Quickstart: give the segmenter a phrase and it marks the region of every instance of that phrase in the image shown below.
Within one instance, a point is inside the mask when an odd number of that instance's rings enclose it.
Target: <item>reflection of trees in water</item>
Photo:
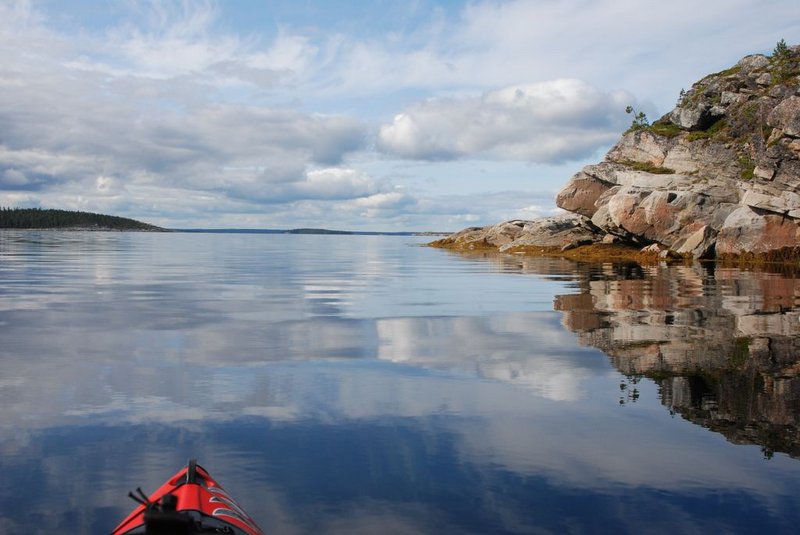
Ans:
[[[626,378],[620,382],[619,388],[620,390],[619,404],[624,405],[630,403],[634,403],[640,398],[640,393],[637,385],[638,385],[642,377],[633,375],[635,376],[626,376]]]
[[[624,376],[619,390],[620,404],[635,402],[639,394],[637,379],[645,376],[659,384],[661,402],[674,414],[719,433],[735,444],[759,444],[767,457],[778,451],[800,458],[800,281],[795,273],[756,271],[695,265],[674,267],[602,264],[577,264],[563,260],[490,256],[505,271],[520,271],[563,280],[565,273],[572,272],[575,292],[556,297],[555,308],[563,313],[562,323],[577,334],[581,343],[601,349]]]

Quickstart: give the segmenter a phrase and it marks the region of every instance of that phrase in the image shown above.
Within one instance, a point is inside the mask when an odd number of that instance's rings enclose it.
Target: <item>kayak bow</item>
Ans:
[[[220,533],[232,535],[264,535],[259,527],[210,475],[205,469],[198,465],[195,460],[190,460],[188,464],[148,497],[138,488],[138,496],[132,493],[128,495],[140,504],[112,531],[112,535],[133,535],[137,534],[156,535],[166,534],[173,535],[189,535],[199,533]]]

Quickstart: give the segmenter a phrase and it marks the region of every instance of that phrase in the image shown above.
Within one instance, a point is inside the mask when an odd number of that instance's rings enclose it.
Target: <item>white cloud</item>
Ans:
[[[294,35],[280,30],[269,49],[263,52],[252,54],[251,63],[255,66],[261,68],[281,71],[302,72],[309,68],[319,52],[318,47],[307,37],[300,35]]]
[[[76,41],[45,26],[32,10],[0,8],[0,51],[4,56],[0,74],[0,190],[36,192],[41,205],[88,208],[108,207],[112,198],[125,192],[127,206],[150,204],[153,195],[161,200],[184,190],[170,200],[177,205],[192,197],[188,191],[206,192],[222,203],[225,197],[250,200],[256,207],[260,201],[358,197],[379,191],[369,177],[322,176],[315,168],[338,165],[346,154],[363,146],[366,127],[354,117],[303,112],[292,108],[228,102],[207,87],[225,77],[252,81],[260,75],[271,78],[270,65],[285,68],[303,45],[291,36],[276,44],[277,53],[253,54],[234,38],[210,39],[205,33],[215,13],[212,4],[183,4],[176,20],[172,4],[156,3],[151,8],[156,29],[152,35],[126,27],[115,30],[104,54],[93,54],[92,48],[100,49],[99,37],[83,36]],[[137,195],[147,185],[149,197]],[[19,195],[6,194],[4,199],[20,199]]]
[[[306,171],[289,165],[282,168],[279,161],[276,165],[259,171],[251,168],[229,170],[218,177],[216,183],[207,184],[205,188],[213,190],[230,198],[262,204],[291,203],[302,201],[343,201],[370,196],[379,191],[391,188],[389,185],[380,183],[364,173],[350,168],[334,167]]]
[[[477,97],[431,99],[415,105],[395,117],[392,123],[380,127],[379,146],[382,150],[405,158],[424,159],[453,159],[480,155],[504,159],[516,159],[547,163],[584,158],[617,138],[625,122],[624,106],[633,100],[632,96],[623,92],[605,93],[579,80],[563,79],[527,85],[517,85],[485,93]]]
[[[360,197],[374,193],[378,186],[369,177],[353,169],[329,168],[308,172],[305,182],[300,184],[300,189],[310,192],[317,196],[329,199],[335,199]]]
[[[122,25],[110,28],[106,34],[107,50],[115,61],[124,61],[136,74],[157,78],[172,78],[179,75],[202,71],[214,64],[231,57],[242,50],[238,38],[228,35],[212,40],[207,37],[213,23],[218,15],[218,7],[210,1],[183,3],[158,0],[154,2],[129,2],[133,16]]]
[[[293,17],[224,2],[125,1],[97,11],[78,3],[0,2],[0,202],[131,210],[119,215],[165,219],[178,212],[184,224],[197,217],[252,224],[268,224],[264,210],[287,218],[310,214],[320,218],[341,217],[339,227],[381,224],[383,229],[412,224],[418,229],[447,228],[463,223],[490,223],[535,204],[548,211],[553,199],[542,199],[530,188],[556,190],[577,169],[512,166],[524,162],[568,162],[602,153],[625,127],[624,106],[635,103],[649,114],[672,103],[680,88],[708,72],[729,66],[745,53],[770,50],[778,38],[800,33],[793,2],[778,0],[768,9],[751,0],[709,1],[698,7],[688,0],[669,3],[622,0],[544,2],[524,0],[394,7],[377,17],[366,8],[354,21],[349,10],[319,10],[325,18],[309,19],[311,10],[288,8]],[[403,159],[423,161],[405,174],[380,173]],[[329,175],[315,182],[316,171],[344,168],[362,178]],[[697,36],[691,42],[674,38],[677,28]],[[372,129],[381,155],[366,143]],[[461,173],[472,162],[487,172]],[[489,192],[502,191],[518,194],[501,199]],[[114,180],[98,189],[97,176]],[[428,162],[441,160],[434,176]],[[238,25],[249,16],[247,30]]]
[[[432,221],[420,221],[414,225],[410,223],[413,213],[418,219],[431,218],[431,213],[419,214],[419,207],[420,199],[407,192],[396,190],[395,191],[383,192],[356,199],[350,203],[349,209],[360,217],[370,220],[390,221],[394,219],[406,221],[398,227],[390,228],[386,230],[402,230],[408,228],[430,228],[419,225],[429,225]]]
[[[438,94],[502,87],[526,81],[540,81],[578,77],[599,88],[624,88],[644,100],[653,101],[661,113],[669,110],[679,91],[707,73],[726,68],[748,53],[769,52],[780,37],[799,34],[800,20],[794,14],[796,8],[794,0],[776,0],[767,11],[760,2],[749,0],[710,0],[699,5],[693,0],[667,2],[627,0],[565,1],[513,0],[468,2],[450,17],[432,17],[431,21],[406,32],[401,39],[349,36],[321,42],[319,47],[335,50],[338,67],[334,72],[314,73],[316,87],[328,94],[370,96],[406,89],[428,91]],[[677,39],[676,33],[695,36],[693,40]]]
[[[397,191],[386,193],[381,193],[357,199],[354,202],[356,206],[374,209],[379,208],[394,208],[407,205],[414,202],[414,198],[404,192]]]
[[[103,196],[114,196],[118,195],[124,191],[124,186],[120,182],[120,181],[112,177],[102,175],[95,178],[95,194]]]
[[[262,175],[249,180],[239,180],[223,186],[222,190],[235,197],[272,203],[293,202],[307,200],[342,200],[357,199],[370,196],[384,187],[367,175],[353,169],[345,168],[324,168],[305,172],[303,178],[274,182]]]

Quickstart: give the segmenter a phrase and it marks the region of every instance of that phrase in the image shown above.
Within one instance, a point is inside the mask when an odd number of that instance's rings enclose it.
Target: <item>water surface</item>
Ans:
[[[456,255],[418,246],[424,237],[24,232],[0,233],[0,532],[107,533],[133,506],[126,492],[140,485],[149,493],[193,456],[199,459],[269,533],[555,533],[650,532],[792,533],[800,520],[799,282],[792,276],[725,269],[584,265],[560,260]]]

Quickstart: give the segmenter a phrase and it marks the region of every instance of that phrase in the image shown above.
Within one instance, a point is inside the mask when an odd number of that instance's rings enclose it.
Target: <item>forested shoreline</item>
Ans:
[[[145,231],[165,231],[165,229],[128,218],[87,212],[52,209],[28,208],[14,208],[0,207],[0,229],[61,229],[94,230]]]

